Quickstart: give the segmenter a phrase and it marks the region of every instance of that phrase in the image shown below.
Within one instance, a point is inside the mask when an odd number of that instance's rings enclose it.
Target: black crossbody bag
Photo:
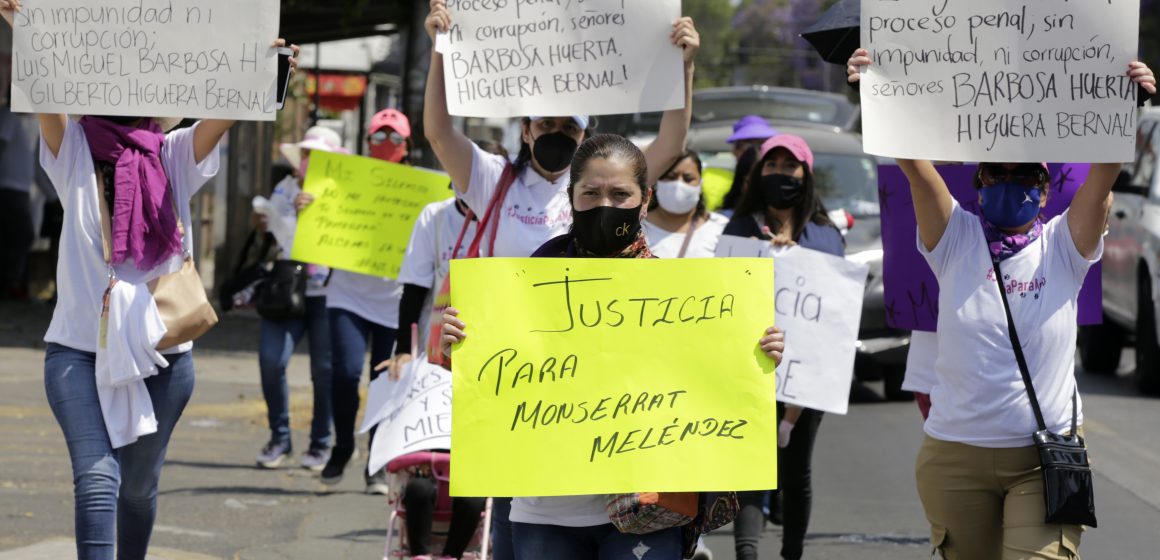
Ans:
[[[996,279],[1004,306],[1009,334],[1015,355],[1038,426],[1033,438],[1038,453],[1043,475],[1046,512],[1046,522],[1050,524],[1067,524],[1097,527],[1094,504],[1093,479],[1085,442],[1077,433],[1078,412],[1077,407],[1077,389],[1073,394],[1071,431],[1070,435],[1055,434],[1047,429],[1015,326],[1003,281],[999,263],[995,260],[994,265]]]

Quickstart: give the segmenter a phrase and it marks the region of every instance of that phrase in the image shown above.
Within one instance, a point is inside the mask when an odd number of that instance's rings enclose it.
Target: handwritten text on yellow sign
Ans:
[[[449,181],[445,175],[429,171],[369,158],[315,151],[311,155],[310,163],[303,190],[315,196],[315,201],[300,214],[292,255],[293,259],[381,277],[397,277],[412,229],[420,212],[427,204],[448,198],[451,194],[448,189]]]
[[[775,365],[762,353],[757,342],[773,321],[773,265],[769,259],[472,259],[452,262],[452,300],[468,327],[466,340],[454,351],[452,494],[468,496],[547,496],[652,491],[756,490],[776,487]]]

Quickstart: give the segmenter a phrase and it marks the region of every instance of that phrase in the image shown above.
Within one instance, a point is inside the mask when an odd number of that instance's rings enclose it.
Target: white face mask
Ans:
[[[702,189],[697,186],[692,186],[680,180],[676,181],[658,181],[656,188],[656,195],[659,206],[669,213],[681,215],[689,213],[697,207],[702,195]]]

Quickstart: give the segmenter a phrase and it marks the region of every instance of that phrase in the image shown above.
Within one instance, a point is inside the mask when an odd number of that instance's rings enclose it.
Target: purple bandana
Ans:
[[[1019,233],[1013,234],[1005,232],[981,218],[980,219],[987,243],[993,259],[1002,261],[1016,254],[1042,235],[1043,223],[1041,218],[1037,218],[1031,229],[1026,233]]]

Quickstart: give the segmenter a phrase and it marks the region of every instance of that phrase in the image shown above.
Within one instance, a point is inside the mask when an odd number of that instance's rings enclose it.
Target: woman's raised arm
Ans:
[[[932,163],[925,160],[900,160],[899,165],[909,181],[920,237],[925,248],[929,251],[934,250],[941,240],[949,222],[953,208],[953,199],[945,182]],[[859,48],[848,61],[848,82],[853,83],[860,81],[861,70],[872,63],[867,50]]]
[[[695,71],[694,58],[700,46],[700,37],[692,19],[688,17],[683,17],[674,23],[671,38],[673,44],[682,49],[684,65],[685,95],[684,108],[667,111],[663,115],[657,138],[644,150],[648,169],[648,186],[654,185],[664,171],[673,165],[685,148],[692,115],[692,102],[693,80]]]
[[[37,113],[42,138],[54,157],[58,157],[67,123],[67,116],[63,114]],[[10,26],[15,27],[14,19],[16,11],[22,8],[20,0],[0,0],[0,15]]]
[[[450,176],[455,187],[460,194],[466,194],[470,185],[474,153],[474,148],[470,139],[454,127],[448,109],[445,85],[443,55],[433,50],[426,86],[423,121],[425,135],[441,164]],[[450,29],[451,19],[444,0],[431,0],[430,13],[424,25],[433,44],[436,39],[436,34]]]

